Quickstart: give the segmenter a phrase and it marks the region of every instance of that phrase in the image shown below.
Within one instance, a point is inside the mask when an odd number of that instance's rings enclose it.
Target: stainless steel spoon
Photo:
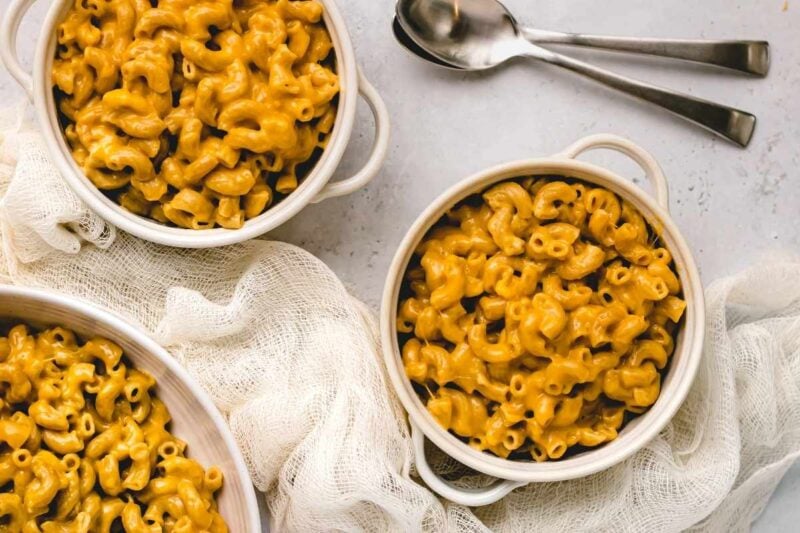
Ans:
[[[763,77],[768,73],[770,61],[768,41],[734,40],[697,40],[636,38],[564,33],[525,27],[514,21],[513,16],[499,0],[446,0],[438,3],[427,0],[399,0],[397,7],[398,14],[424,5],[431,14],[442,8],[449,8],[463,24],[466,16],[475,20],[498,21],[510,19],[521,36],[534,44],[552,44],[571,45],[615,51],[659,56],[713,65],[745,73]],[[480,19],[475,18],[475,14],[480,14]]]
[[[513,16],[496,0],[399,0],[396,8],[397,18],[402,28],[411,40],[446,66],[468,70],[481,70],[491,68],[519,56],[530,57],[566,68],[633,96],[655,104],[675,114],[700,125],[725,138],[743,146],[748,144],[755,128],[756,118],[750,113],[686,95],[616,74],[543,48],[527,40]]]

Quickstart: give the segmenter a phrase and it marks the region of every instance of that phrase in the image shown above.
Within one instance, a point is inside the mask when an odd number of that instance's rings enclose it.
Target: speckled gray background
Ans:
[[[753,79],[675,62],[577,51],[574,55],[630,75],[749,110],[760,118],[751,147],[741,150],[656,109],[641,104],[549,66],[521,62],[488,74],[467,75],[434,69],[408,56],[393,40],[390,29],[394,0],[339,0],[362,67],[387,101],[393,122],[391,149],[383,172],[366,189],[354,195],[312,206],[274,233],[273,237],[299,244],[325,261],[359,297],[376,307],[394,247],[417,215],[437,194],[461,178],[490,165],[512,159],[549,155],[588,133],[611,132],[627,136],[652,152],[662,165],[670,181],[673,216],[694,251],[705,283],[752,265],[762,253],[775,249],[800,251],[800,0],[678,0],[655,2],[620,0],[559,2],[539,0],[506,0],[521,20],[545,28],[610,34],[688,38],[764,38],[772,43],[773,65],[768,79]],[[800,466],[787,475],[755,529],[759,531],[797,531],[800,523]],[[356,170],[367,154],[372,140],[371,117],[362,103],[357,128],[338,175],[344,178]],[[20,33],[20,52],[29,61],[48,1],[35,4]],[[586,157],[636,179],[642,171],[619,155],[596,153]],[[0,106],[22,97],[8,74],[0,66]],[[6,10],[9,0],[0,0],[0,13]]]

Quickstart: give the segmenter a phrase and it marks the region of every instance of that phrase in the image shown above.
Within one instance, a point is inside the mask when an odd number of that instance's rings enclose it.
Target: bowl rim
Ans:
[[[50,76],[55,48],[55,29],[71,5],[71,0],[55,0],[48,11],[40,32],[33,63],[33,90],[32,95],[35,112],[48,152],[57,168],[70,187],[92,211],[114,226],[137,237],[159,244],[183,248],[213,248],[239,243],[261,236],[284,223],[314,201],[336,171],[351,137],[355,120],[359,89],[358,71],[355,54],[346,24],[334,0],[318,0],[323,6],[323,19],[333,42],[340,85],[339,102],[333,132],[320,158],[295,190],[256,218],[246,221],[242,228],[232,230],[221,228],[195,230],[168,226],[142,216],[129,212],[106,196],[89,180],[73,159],[58,123]]]
[[[118,314],[85,300],[38,288],[0,284],[0,296],[6,296],[16,299],[26,299],[60,308],[76,315],[81,315],[91,320],[105,325],[111,329],[131,339],[152,355],[162,364],[180,381],[185,385],[213,423],[218,434],[231,458],[243,487],[248,528],[254,532],[259,531],[261,525],[259,509],[254,486],[243,456],[225,420],[209,396],[182,366],[162,347],[148,336],[143,329],[127,321]],[[0,318],[6,316],[0,310]]]
[[[404,236],[390,265],[383,291],[380,315],[380,323],[383,357],[394,389],[407,413],[412,424],[418,426],[429,440],[449,456],[478,471],[498,478],[523,482],[543,482],[562,481],[586,476],[607,469],[629,457],[644,447],[664,429],[683,403],[695,378],[701,360],[704,337],[704,298],[699,274],[689,248],[668,212],[643,190],[630,181],[605,168],[560,154],[549,157],[517,160],[491,167],[457,182],[434,199],[417,218]],[[650,224],[658,229],[667,243],[682,282],[684,295],[688,305],[684,324],[657,402],[646,412],[628,422],[618,438],[602,446],[563,460],[538,463],[504,459],[473,449],[437,424],[415,392],[403,369],[395,322],[399,292],[405,270],[416,245],[435,222],[451,207],[466,197],[499,182],[530,175],[565,176],[596,183],[609,189],[634,202]]]

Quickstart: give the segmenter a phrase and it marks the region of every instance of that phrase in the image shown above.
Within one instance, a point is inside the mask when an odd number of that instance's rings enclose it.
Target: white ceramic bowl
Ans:
[[[23,70],[16,53],[16,37],[22,18],[33,0],[11,0],[0,28],[0,56],[11,74],[21,85],[33,103],[40,128],[53,161],[69,185],[90,208],[113,225],[143,239],[166,245],[188,248],[209,248],[245,241],[272,230],[296,214],[307,205],[329,198],[349,194],[361,188],[376,175],[385,158],[389,139],[389,117],[384,102],[357,67],[354,51],[343,19],[333,0],[319,0],[325,7],[324,20],[334,45],[341,88],[336,122],[329,142],[320,159],[294,192],[259,216],[246,222],[242,228],[235,230],[218,228],[202,231],[171,227],[126,211],[96,188],[73,160],[58,123],[50,75],[56,46],[56,28],[73,4],[73,0],[54,0],[41,29],[36,50],[32,76]],[[372,152],[363,168],[352,177],[328,184],[341,159],[352,134],[359,92],[371,107],[375,120],[376,134]]]
[[[652,156],[628,140],[612,135],[595,135],[581,140],[562,152],[551,157],[512,162],[486,170],[461,181],[439,196],[419,217],[403,239],[391,265],[384,289],[381,313],[381,330],[384,358],[393,385],[409,416],[415,448],[418,471],[426,483],[439,494],[455,502],[471,506],[484,505],[496,501],[515,488],[533,482],[562,481],[586,476],[608,468],[630,456],[643,447],[665,427],[683,402],[693,381],[701,358],[704,333],[704,300],[700,278],[690,251],[668,213],[668,190],[664,175]],[[676,347],[658,399],[652,408],[626,425],[617,439],[600,447],[563,460],[539,463],[507,460],[475,450],[439,426],[426,409],[405,374],[395,326],[399,293],[405,272],[414,250],[432,225],[459,201],[500,181],[528,175],[559,175],[577,178],[607,188],[635,205],[652,226],[660,230],[662,239],[672,254],[682,284],[687,306],[684,325],[676,341]],[[455,487],[432,472],[425,457],[424,436],[450,456],[473,469],[498,478],[498,482],[484,489],[466,490]],[[655,199],[622,177],[604,168],[574,159],[582,153],[597,148],[606,148],[626,154],[643,167],[655,193]]]
[[[39,290],[4,285],[0,285],[0,324],[24,323],[39,327],[61,326],[71,330],[83,338],[98,336],[108,338],[122,347],[126,355],[136,367],[150,372],[157,381],[156,391],[160,399],[166,404],[173,418],[171,431],[187,443],[187,455],[205,466],[217,465],[223,470],[224,483],[218,498],[219,510],[232,532],[260,532],[258,506],[252,482],[242,456],[222,416],[207,395],[169,354],[143,332],[115,315],[86,302]]]

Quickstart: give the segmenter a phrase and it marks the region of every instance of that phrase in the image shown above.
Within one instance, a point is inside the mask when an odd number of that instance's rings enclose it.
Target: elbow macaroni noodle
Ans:
[[[661,377],[674,347],[673,339],[686,306],[681,297],[681,283],[673,268],[671,255],[635,208],[609,191],[572,179],[527,178],[502,182],[454,207],[423,239],[407,272],[401,294],[397,322],[405,371],[438,423],[476,448],[506,458],[561,459],[571,447],[576,451],[614,440],[627,419],[646,411],[659,397]]]
[[[155,381],[150,375],[126,365],[121,348],[108,340],[95,338],[80,345],[72,332],[57,327],[32,335],[25,325],[16,325],[0,341],[0,521],[0,531],[33,533],[142,532],[227,532],[226,524],[216,509],[215,493],[222,487],[223,476],[219,467],[204,468],[184,455],[186,444],[167,431],[170,415],[165,405],[154,395]]]
[[[55,95],[65,136],[74,158],[94,185],[133,213],[185,228],[238,228],[295,189],[316,156],[325,147],[334,125],[339,82],[333,66],[332,41],[322,21],[323,6],[315,0],[77,0],[58,30],[58,45],[52,73]]]

